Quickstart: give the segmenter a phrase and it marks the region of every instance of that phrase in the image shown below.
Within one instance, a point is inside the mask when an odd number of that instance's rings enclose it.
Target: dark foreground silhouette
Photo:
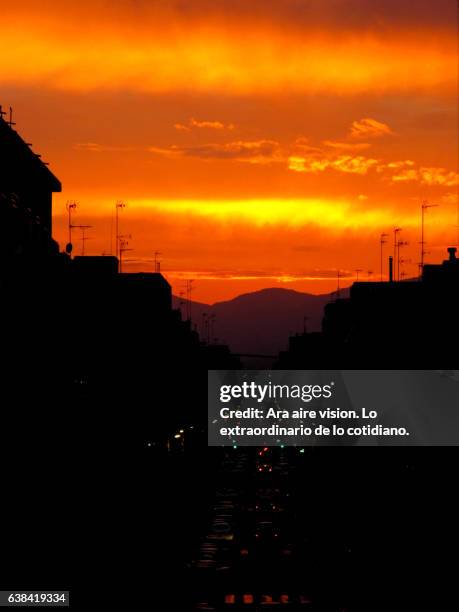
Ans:
[[[438,598],[448,585],[447,550],[455,532],[453,493],[457,467],[456,448],[321,448],[300,452],[296,449],[261,450],[206,447],[207,368],[239,368],[239,363],[225,346],[203,344],[189,322],[171,307],[170,286],[161,274],[119,274],[116,258],[69,258],[51,238],[51,196],[61,185],[12,128],[0,118],[0,218],[5,237],[1,244],[2,386],[1,462],[3,475],[1,588],[21,589],[70,589],[74,607],[89,610],[91,600],[101,609],[204,610],[341,610],[412,609],[433,590]],[[438,367],[457,366],[457,266],[452,252],[448,264],[424,271],[424,281],[416,283],[354,284],[349,300],[338,300],[327,307],[322,333],[302,336],[280,360],[289,367]],[[434,578],[435,570],[442,571],[441,588]]]

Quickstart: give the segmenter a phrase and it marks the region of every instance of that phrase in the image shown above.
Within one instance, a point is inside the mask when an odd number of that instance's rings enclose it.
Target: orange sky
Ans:
[[[457,241],[457,61],[456,2],[417,0],[416,9],[394,0],[254,0],[249,3],[242,0],[126,0],[65,2],[24,0],[19,7],[2,7],[0,104],[14,107],[18,131],[40,152],[63,183],[63,192],[54,199],[54,235],[63,247],[66,239],[65,202],[78,200],[75,223],[90,224],[86,253],[96,254],[113,250],[111,231],[115,200],[128,203],[120,215],[122,233],[131,235],[125,270],[151,269],[154,250],[161,251],[164,271],[178,294],[185,278],[195,278],[195,300],[211,302],[263,287],[280,286],[321,293],[335,289],[337,269],[351,281],[359,268],[361,277],[379,276],[379,235],[398,225],[403,227],[405,275],[415,275],[419,258],[420,203],[424,198],[441,206],[427,212],[428,261],[441,261],[445,247]],[[82,250],[77,231],[74,251]]]

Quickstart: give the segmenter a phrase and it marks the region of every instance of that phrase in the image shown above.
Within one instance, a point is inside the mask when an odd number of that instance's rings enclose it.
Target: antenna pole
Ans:
[[[158,257],[162,254],[158,251],[155,251],[154,254],[154,271],[155,273],[159,273],[160,271],[160,262],[158,259]]]
[[[190,279],[186,281],[186,302],[187,308],[186,306],[187,314],[187,320],[191,321],[192,319],[191,314],[191,295],[193,288],[192,283],[194,282],[193,279]]]
[[[184,300],[184,293],[185,292],[181,291],[179,293],[179,306],[181,317],[183,317],[183,313],[182,309],[185,303]]]
[[[12,129],[12,126],[16,125],[13,121],[13,110],[11,106],[9,108],[9,119],[8,124]]]
[[[80,228],[82,232],[82,256],[85,256],[85,244],[87,239],[88,239],[85,232],[86,232],[86,230],[91,228],[94,226],[86,225],[81,225]]]
[[[396,245],[397,249],[397,281],[400,281],[400,262],[401,264],[400,255],[400,248],[408,245],[409,243],[406,241],[398,241]]]
[[[67,251],[70,255],[72,248],[72,228],[74,227],[72,224],[72,211],[74,211],[77,207],[77,202],[73,201],[67,201],[66,206],[68,213],[68,240]]]
[[[398,235],[402,228],[396,227],[394,229],[394,253],[393,258],[394,266],[396,265],[397,259],[397,251]],[[395,277],[396,276],[394,273],[394,280],[396,280]]]
[[[383,247],[387,242],[386,238],[388,237],[388,233],[382,233],[380,237],[380,280],[382,283],[383,277]]]
[[[131,238],[130,234],[129,236],[119,236],[119,272],[121,275],[122,271],[122,258],[124,253],[128,251],[132,251],[133,249],[132,248],[128,248],[128,240],[125,238]]]
[[[121,201],[117,201],[115,206],[116,212],[115,227],[115,231],[116,237],[115,235],[116,243],[116,256],[119,260],[120,254],[120,241],[121,237],[119,234],[119,210],[125,208],[126,204],[125,203]]]

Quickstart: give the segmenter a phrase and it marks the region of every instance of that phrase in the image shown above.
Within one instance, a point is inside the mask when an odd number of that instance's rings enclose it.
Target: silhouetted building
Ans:
[[[349,298],[336,300],[325,307],[321,333],[296,335],[290,339],[289,350],[281,354],[278,367],[287,368],[425,368],[452,367],[459,344],[459,317],[457,311],[459,292],[459,260],[456,256],[456,249],[452,247],[448,249],[449,258],[439,264],[425,265],[420,279],[397,282],[357,282],[352,285]]]
[[[74,275],[79,278],[91,279],[95,282],[99,282],[113,279],[117,276],[119,263],[117,258],[114,256],[74,256],[72,267]]]
[[[124,273],[119,275],[117,283],[120,291],[124,291],[129,296],[129,300],[136,303],[136,312],[139,314],[144,311],[146,317],[159,316],[163,314],[170,313],[172,309],[172,293],[171,286],[161,273],[143,273]]]
[[[0,224],[3,230],[2,240],[0,246],[0,265],[4,271],[14,265],[19,267],[25,259],[40,258],[52,252],[57,252],[57,246],[52,239],[52,193],[61,191],[61,184],[40,158],[9,124],[0,115]]]
[[[59,411],[64,396],[69,404],[91,406],[94,418],[107,424],[117,422],[106,411],[121,403],[130,405],[131,415],[124,426],[143,436],[149,423],[158,433],[175,421],[186,418],[179,409],[190,408],[190,401],[180,404],[180,389],[177,379],[190,388],[190,398],[197,396],[197,386],[202,394],[199,416],[205,418],[205,389],[207,368],[218,362],[220,368],[234,362],[228,350],[207,351],[188,321],[182,321],[180,312],[172,309],[171,286],[161,273],[119,273],[118,258],[111,256],[71,256],[61,252],[51,235],[52,193],[61,190],[61,183],[7,122],[0,118],[0,220],[4,234],[0,256],[1,316],[4,348],[9,357],[6,377],[24,404],[32,405],[38,397],[52,405],[55,397]],[[159,417],[151,407],[158,404],[158,398],[167,396],[168,409]],[[154,398],[149,405],[147,397]]]

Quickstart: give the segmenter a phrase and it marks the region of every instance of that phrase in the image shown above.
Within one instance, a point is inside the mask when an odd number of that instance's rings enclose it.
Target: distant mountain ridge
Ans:
[[[242,294],[230,300],[220,302],[210,305],[192,301],[192,320],[203,338],[205,330],[204,316],[215,315],[213,336],[221,342],[228,344],[233,352],[247,354],[276,355],[287,347],[288,337],[297,332],[302,332],[306,324],[308,331],[316,331],[320,330],[325,305],[335,298],[335,293],[316,295],[281,288],[268,288],[250,293]],[[179,309],[181,299],[173,295],[173,307]]]

